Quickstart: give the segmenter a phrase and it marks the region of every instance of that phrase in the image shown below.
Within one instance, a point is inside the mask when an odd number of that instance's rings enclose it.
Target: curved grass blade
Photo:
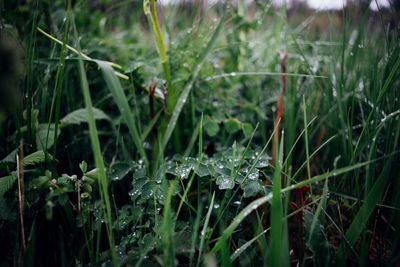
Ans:
[[[230,260],[233,262],[248,248],[257,240],[263,235],[269,231],[270,229],[270,227],[262,231],[250,240],[245,243],[240,247],[235,250],[233,254],[231,254]],[[318,198],[297,210],[291,213],[282,219],[282,221],[287,219],[295,215],[303,210],[307,207],[312,205],[318,202],[322,198]]]
[[[390,160],[385,163],[384,168],[376,181],[374,185],[366,197],[363,204],[360,209],[357,213],[352,222],[345,235],[346,240],[348,241],[348,245],[353,246],[361,233],[365,228],[369,218],[374,210],[376,205],[380,200],[383,193],[386,187],[387,183],[390,178],[389,173],[392,161]],[[342,242],[336,255],[337,259],[344,261],[346,258],[349,252],[346,248],[345,244]]]
[[[290,73],[270,72],[232,72],[230,73],[225,73],[208,77],[204,80],[207,81],[228,77],[245,76],[284,76],[295,77],[316,78],[326,79],[329,77],[317,75],[302,74]]]
[[[98,65],[101,68],[103,76],[118,108],[124,120],[128,127],[130,133],[135,145],[138,150],[140,155],[144,160],[146,167],[149,164],[144,150],[142,144],[136,125],[135,126],[134,116],[131,111],[129,106],[128,101],[122,87],[113,70],[107,62],[99,60],[94,60]]]
[[[226,241],[232,234],[233,232],[239,225],[243,220],[246,217],[253,211],[268,201],[272,200],[272,193],[269,194],[252,202],[245,208],[235,217],[230,225],[226,228],[221,236],[213,247],[212,252],[215,253],[221,249],[221,243]],[[282,189],[280,193],[288,192],[297,188],[317,182],[327,178],[339,175],[362,167],[372,163],[379,159],[356,164],[342,168],[329,172],[319,175],[315,176],[312,178],[289,186]]]
[[[65,44],[66,48],[67,48],[74,53],[86,60],[93,60],[93,59],[86,55],[80,52],[76,49],[72,47],[67,44]],[[43,30],[39,27],[35,28],[41,33],[58,44],[63,45],[63,42],[54,37]],[[111,66],[115,68],[122,69],[122,66],[119,65],[115,63],[107,61],[104,61]],[[129,80],[129,77],[119,72],[116,72],[115,70],[115,74],[119,77],[126,80]]]

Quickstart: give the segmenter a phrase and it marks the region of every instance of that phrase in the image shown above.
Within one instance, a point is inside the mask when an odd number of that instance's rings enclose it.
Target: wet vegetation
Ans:
[[[0,245],[2,266],[119,266],[232,266],[319,266],[372,265],[397,266],[400,260],[399,246],[400,198],[399,146],[400,124],[400,50],[397,6],[372,12],[368,4],[348,6],[340,11],[312,11],[303,6],[277,8],[268,1],[229,1],[212,5],[199,1],[176,5],[162,5],[154,0],[134,1],[15,1],[1,2],[0,70]]]

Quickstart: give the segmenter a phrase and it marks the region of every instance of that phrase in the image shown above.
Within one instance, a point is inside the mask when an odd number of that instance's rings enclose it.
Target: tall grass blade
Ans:
[[[349,244],[347,245],[353,246],[357,240],[360,234],[366,227],[366,225],[371,215],[374,210],[376,205],[381,199],[383,193],[390,178],[391,160],[388,160],[385,165],[381,173],[375,183],[366,197],[363,204],[360,209],[357,213],[352,222],[345,235],[345,237]],[[345,244],[342,242],[337,253],[337,257],[338,261],[344,261],[346,258],[349,252],[346,248]]]
[[[112,257],[113,265],[116,266],[118,265],[118,261],[116,252],[114,244],[112,224],[111,215],[111,206],[108,192],[108,188],[105,167],[101,151],[97,128],[93,111],[93,107],[88,84],[87,78],[82,60],[80,58],[78,67],[81,85],[82,90],[88,118],[89,132],[92,149],[94,156],[96,168],[98,169],[98,173],[99,177],[98,182],[100,190],[100,195],[103,206],[104,216],[109,244]],[[107,67],[111,69],[108,64]]]
[[[172,182],[169,187],[166,200],[164,205],[163,220],[163,237],[162,241],[163,245],[163,266],[175,266],[175,256],[173,240],[174,226],[172,219],[171,208],[171,203],[172,195],[175,189],[176,182]],[[165,179],[164,181],[166,184],[167,182]]]
[[[180,114],[185,103],[192,88],[192,86],[196,78],[205,59],[210,52],[216,41],[224,23],[225,13],[220,19],[219,23],[213,33],[205,48],[201,52],[195,64],[194,65],[192,73],[187,82],[186,82],[174,108],[170,121],[168,123],[167,129],[164,135],[163,140],[163,148],[165,148],[169,140],[174,129]]]
[[[215,192],[213,192],[212,198],[209,207],[205,220],[202,231],[201,232],[201,236],[199,250],[198,258],[196,266],[198,267],[200,265],[201,257],[205,241],[206,233],[210,218],[214,205]]]
[[[60,114],[61,89],[63,84],[64,71],[65,65],[66,49],[66,45],[68,38],[69,24],[70,18],[71,0],[67,0],[67,12],[65,20],[65,25],[64,38],[60,58],[60,60],[57,72],[56,79],[54,94],[55,106],[55,119],[54,123],[56,127],[54,127],[54,138],[53,153],[53,157],[56,158],[57,139],[58,135],[58,128],[57,126],[59,122]],[[47,149],[48,135],[50,131],[51,121],[49,121],[48,128],[47,132],[46,145],[45,149]],[[53,108],[54,101],[51,107]],[[51,118],[52,113],[49,117]]]
[[[168,95],[168,110],[172,110],[175,104],[176,100],[176,92],[173,90],[172,85],[170,72],[168,62],[168,58],[167,56],[163,38],[159,24],[157,13],[155,5],[155,0],[143,0],[143,8],[144,12],[153,31],[156,40],[157,50],[160,57],[161,64],[163,68],[165,78],[167,83]]]
[[[144,150],[142,144],[134,119],[134,114],[132,114],[128,101],[120,83],[110,65],[106,61],[94,60],[98,64],[102,71],[103,76],[118,108],[124,120],[127,125],[133,141],[140,155],[143,159],[147,167],[149,164]]]
[[[283,242],[285,242],[282,237],[283,229],[282,221],[283,213],[282,209],[281,188],[281,174],[283,151],[283,134],[282,139],[278,152],[278,145],[274,146],[276,147],[275,155],[278,155],[278,158],[275,158],[275,167],[273,179],[273,184],[272,189],[273,195],[271,201],[271,215],[270,219],[271,223],[270,247],[269,256],[270,266],[283,266],[282,256],[283,258]],[[277,145],[279,140],[274,140]]]
[[[270,193],[265,196],[253,201],[245,208],[234,218],[232,222],[224,231],[213,248],[211,252],[215,253],[221,249],[221,243],[227,240],[229,236],[231,236],[233,232],[242,221],[246,217],[253,211],[268,201],[272,200],[272,193]],[[280,193],[288,192],[297,188],[317,182],[327,178],[339,175],[362,167],[372,163],[377,160],[372,160],[374,161],[369,161],[352,165],[319,175],[315,176],[312,178],[289,186],[282,189]]]

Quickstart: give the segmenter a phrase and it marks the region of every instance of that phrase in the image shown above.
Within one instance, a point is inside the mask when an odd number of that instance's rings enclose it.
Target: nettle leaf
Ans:
[[[207,120],[206,118],[204,125],[203,123],[203,128],[207,134],[208,135],[211,137],[215,136],[218,132],[219,130],[219,126],[217,122],[212,119],[208,116],[207,115]]]
[[[37,164],[45,161],[45,155],[44,151],[40,150],[26,156],[23,161],[24,162],[24,166]],[[52,156],[48,154],[48,158],[51,159],[52,159]]]
[[[233,134],[240,130],[242,127],[242,123],[238,120],[234,118],[230,118],[232,119],[228,119],[225,123],[225,127],[228,133]]]
[[[8,176],[2,177],[0,179],[0,198],[3,198],[3,196],[7,191],[11,189],[17,179],[17,175],[16,172],[12,172],[12,174]]]
[[[59,121],[62,123],[67,124],[79,124],[83,122],[87,123],[88,121],[87,116],[87,112],[85,108],[83,108],[74,111],[68,114],[63,118]],[[92,109],[93,111],[94,119],[98,120],[102,120],[102,119],[111,121],[110,117],[108,116],[101,110],[93,107]]]
[[[45,146],[47,150],[48,149],[54,144],[54,139],[55,125],[53,124],[50,125],[50,129],[47,124],[39,124],[36,134],[36,148],[39,150],[44,150]],[[61,131],[58,131],[57,136],[59,136],[60,132]]]
[[[305,209],[303,213],[303,217],[305,229],[305,233],[304,237],[305,239],[306,245],[313,253],[313,260],[315,266],[325,266],[329,265],[331,259],[332,259],[331,255],[331,251],[325,232],[324,228],[319,219],[316,219],[316,224],[311,236],[309,239],[312,224],[314,219],[314,214],[309,211]]]

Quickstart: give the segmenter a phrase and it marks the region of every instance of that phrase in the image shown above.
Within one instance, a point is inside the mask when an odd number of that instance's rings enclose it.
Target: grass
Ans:
[[[340,11],[310,11],[306,9],[293,13],[284,7],[277,9],[267,1],[228,3],[202,6],[199,0],[192,4],[163,6],[153,0],[91,3],[80,1],[33,1],[2,4],[1,57],[13,54],[6,50],[8,42],[17,41],[23,47],[24,59],[8,66],[0,76],[3,86],[1,95],[20,90],[19,104],[10,109],[1,108],[0,169],[0,239],[1,261],[8,265],[55,265],[172,266],[177,265],[212,266],[367,265],[397,266],[399,246],[398,222],[400,218],[399,169],[400,102],[397,90],[400,84],[399,30],[392,23],[399,11],[394,7],[374,12],[365,6],[352,5]],[[23,62],[24,72],[17,69]]]

